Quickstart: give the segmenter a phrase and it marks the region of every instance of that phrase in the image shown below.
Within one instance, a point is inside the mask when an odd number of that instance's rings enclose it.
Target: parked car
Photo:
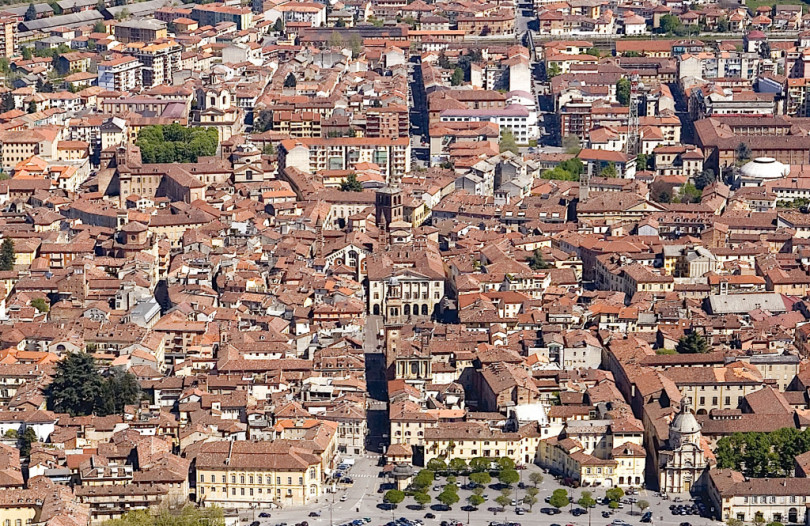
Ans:
[[[347,495],[343,494],[340,498],[341,503],[342,502],[344,502],[348,499]]]
[[[267,512],[261,512],[259,515],[260,518],[267,518],[271,517],[271,514]]]
[[[651,522],[652,518],[652,512],[648,511],[643,514],[641,521],[643,523],[647,523]]]
[[[429,512],[425,514],[424,518],[429,519],[435,519],[435,514]]]
[[[308,514],[309,517],[320,517],[321,515],[322,514],[318,511],[313,511]]]

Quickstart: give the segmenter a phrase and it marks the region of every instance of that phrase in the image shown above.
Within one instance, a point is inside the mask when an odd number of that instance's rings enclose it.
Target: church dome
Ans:
[[[790,167],[780,162],[773,158],[767,157],[759,157],[743,165],[740,171],[743,176],[751,179],[762,180],[767,180],[778,179],[787,176],[790,172]]]
[[[684,407],[673,420],[671,424],[670,431],[682,435],[688,435],[700,432],[701,428],[692,412]]]

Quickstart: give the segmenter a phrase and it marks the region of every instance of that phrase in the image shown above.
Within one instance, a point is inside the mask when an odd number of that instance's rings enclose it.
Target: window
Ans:
[[[730,405],[730,398],[731,397],[727,396],[725,398],[725,405]]]
[[[201,474],[200,477],[200,482],[204,482],[205,476],[204,478],[204,474]]]
[[[292,477],[288,477],[287,479],[287,483],[288,485],[292,485]]]
[[[232,495],[235,496],[236,494],[236,488],[232,488]]]
[[[255,476],[251,475],[249,477],[249,484],[254,484],[254,477]]]
[[[231,477],[231,483],[236,483],[236,477],[237,476],[233,475]]]
[[[245,482],[245,477],[246,476],[242,475],[240,477],[240,484],[244,484]]]
[[[299,481],[298,483],[299,485],[303,485],[304,483],[304,479],[303,477],[299,477]]]
[[[281,484],[281,477],[277,477],[276,480],[276,484],[279,485]]]
[[[200,490],[203,495],[205,492],[205,487],[203,486],[201,486]]]
[[[240,495],[243,496],[245,495],[245,488],[240,488]]]

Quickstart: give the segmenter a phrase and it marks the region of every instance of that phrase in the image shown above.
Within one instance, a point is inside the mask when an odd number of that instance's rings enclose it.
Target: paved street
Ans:
[[[309,507],[274,510],[255,510],[255,519],[263,526],[274,526],[285,521],[290,526],[305,520],[312,526],[330,526],[330,507],[332,511],[331,524],[340,525],[348,521],[365,517],[372,518],[371,526],[381,526],[394,518],[422,519],[426,526],[439,526],[440,522],[453,520],[472,526],[488,526],[491,521],[516,522],[522,525],[550,526],[554,524],[566,526],[607,526],[615,519],[621,519],[634,526],[639,525],[641,516],[637,507],[632,510],[629,504],[625,504],[623,509],[617,510],[608,518],[602,518],[602,512],[608,510],[607,506],[599,504],[591,510],[591,515],[573,516],[570,511],[577,506],[570,506],[557,515],[548,515],[541,513],[540,509],[550,506],[543,501],[556,489],[561,487],[551,475],[544,474],[544,481],[539,486],[538,502],[532,511],[522,515],[515,514],[513,506],[508,506],[505,513],[493,513],[487,509],[495,505],[494,499],[500,494],[496,480],[484,490],[489,500],[476,511],[468,512],[462,509],[466,504],[466,499],[472,492],[468,490],[459,490],[460,502],[449,511],[439,511],[436,499],[441,490],[431,488],[429,493],[434,500],[424,509],[419,509],[409,497],[393,511],[381,510],[382,494],[377,492],[381,483],[386,483],[385,479],[379,477],[378,456],[367,455],[356,459],[356,464],[347,475],[354,479],[354,484],[347,488],[337,488],[337,492]],[[677,526],[686,521],[693,526],[718,526],[719,522],[696,516],[673,516],[668,509],[676,496],[671,496],[670,500],[662,500],[651,492],[642,490],[635,497],[640,500],[647,500],[653,513],[653,526]],[[589,490],[597,500],[604,497],[606,488],[587,488],[573,489],[564,487],[575,502],[580,496],[582,491]],[[522,480],[528,487],[528,474],[541,469],[530,465],[527,470],[520,471]],[[254,512],[241,512],[243,526],[250,524],[254,519]],[[516,484],[513,488],[512,498],[520,499],[526,494]],[[307,517],[312,510],[322,512],[319,518]],[[258,518],[261,511],[269,511],[271,518]],[[442,486],[446,479],[439,477],[435,485]],[[435,519],[424,519],[425,513],[435,514]],[[466,482],[464,477],[459,477],[457,483],[461,485]],[[345,495],[345,501],[340,500]]]

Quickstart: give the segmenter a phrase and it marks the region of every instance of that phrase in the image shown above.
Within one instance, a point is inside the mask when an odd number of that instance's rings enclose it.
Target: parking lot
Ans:
[[[670,507],[688,506],[691,512],[693,503],[686,495],[670,495],[668,501],[655,493],[641,489],[636,495],[626,496],[618,509],[612,510],[603,501],[607,488],[572,488],[563,486],[554,477],[533,465],[519,471],[520,480],[512,486],[509,505],[502,508],[494,502],[501,493],[501,487],[495,479],[483,488],[485,503],[477,508],[469,507],[467,499],[474,493],[464,476],[457,477],[459,502],[448,509],[436,500],[448,479],[439,476],[427,491],[432,500],[423,509],[410,496],[394,508],[383,503],[384,492],[390,488],[388,480],[382,477],[376,457],[357,457],[355,465],[343,473],[343,478],[350,478],[353,484],[335,484],[335,493],[329,493],[307,508],[288,508],[272,510],[245,510],[240,513],[240,526],[249,526],[255,521],[260,524],[253,526],[277,526],[284,523],[289,526],[345,526],[444,526],[452,525],[487,526],[491,524],[518,526],[640,526],[644,515],[630,499],[645,500],[649,503],[648,513],[649,523],[658,526],[680,526],[684,523],[694,526],[718,526],[718,521],[692,513],[674,514]],[[532,485],[529,475],[535,471],[543,474],[543,480],[538,486],[538,502],[530,509],[519,502],[526,496],[526,489]],[[558,510],[547,503],[555,489],[565,489],[573,503]],[[590,491],[598,503],[587,511],[575,504],[584,491]],[[260,517],[260,513],[267,513],[271,517]]]

